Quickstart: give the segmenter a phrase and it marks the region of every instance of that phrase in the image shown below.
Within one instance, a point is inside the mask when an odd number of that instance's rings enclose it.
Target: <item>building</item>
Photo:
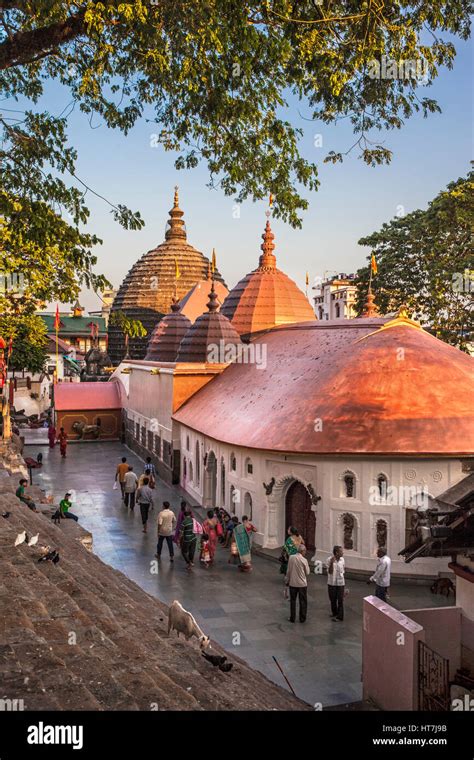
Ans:
[[[105,318],[100,316],[94,317],[84,315],[84,308],[77,302],[72,308],[71,313],[59,312],[60,320],[58,335],[60,339],[80,353],[84,354],[93,346],[96,333],[99,343],[99,348],[105,350],[107,346],[107,330]],[[42,312],[38,314],[45,322],[48,335],[54,340],[56,339],[55,322],[55,312]]]
[[[314,562],[324,562],[335,543],[344,546],[347,565],[352,572],[367,577],[373,570],[375,550],[385,544],[394,558],[394,576],[435,577],[449,566],[447,558],[415,559],[409,566],[397,555],[413,535],[415,514],[419,504],[463,479],[465,465],[474,455],[472,396],[474,389],[472,358],[432,336],[403,312],[393,319],[374,316],[345,320],[300,320],[300,308],[305,296],[274,264],[273,233],[267,224],[259,267],[230,292],[220,311],[202,315],[191,327],[177,310],[168,316],[170,327],[155,334],[146,360],[124,362],[113,375],[123,386],[127,443],[141,455],[152,457],[161,476],[180,485],[197,502],[206,506],[224,506],[239,516],[250,515],[258,528],[256,539],[266,549],[282,546],[289,524],[301,530]],[[273,297],[279,288],[269,278],[286,283],[284,300]],[[231,328],[248,341],[239,344]]]
[[[146,354],[148,341],[156,325],[169,312],[173,298],[182,299],[198,282],[206,279],[212,262],[188,243],[183,211],[179,207],[178,191],[176,187],[173,205],[165,232],[165,241],[142,256],[133,266],[122,283],[113,302],[108,330],[109,338],[109,353],[114,366],[118,365],[125,355],[125,338],[119,326],[114,324],[112,314],[122,312],[127,318],[140,321],[148,332],[146,338],[132,338],[129,342],[129,353],[132,358],[143,359]],[[214,278],[224,284],[222,277],[216,268]]]
[[[381,709],[447,711],[474,711],[474,462],[465,465],[471,472],[453,486],[445,490],[417,511],[412,540],[400,553],[406,563],[428,562],[434,558],[444,557],[448,559],[447,572],[439,579],[449,595],[454,584],[452,606],[399,611],[374,597],[364,599],[363,656],[364,698],[374,700]]]
[[[330,278],[324,279],[319,277],[315,278],[315,284],[312,289],[314,293],[313,299],[314,303],[314,311],[318,320],[350,319],[356,317],[355,303],[356,299],[356,275],[352,274],[348,275],[341,273]]]
[[[121,386],[114,382],[82,382],[80,383],[61,383],[54,386],[53,403],[57,430],[63,426],[70,440],[96,438],[113,440],[122,438],[122,411],[123,401],[121,395]]]

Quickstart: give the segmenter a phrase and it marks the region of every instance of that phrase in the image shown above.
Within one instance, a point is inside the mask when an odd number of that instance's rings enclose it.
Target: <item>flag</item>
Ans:
[[[375,256],[372,252],[371,261],[371,270],[374,275],[377,274],[378,268],[377,270],[377,265],[375,257]]]
[[[175,259],[175,279],[177,280],[181,277],[181,273],[176,257]]]
[[[310,273],[306,272],[306,286],[309,286],[309,274]]]
[[[10,359],[13,349],[13,339],[11,335],[10,337],[8,347],[7,359]]]
[[[57,332],[59,330],[60,324],[60,322],[59,307],[57,303],[56,309],[54,325],[54,328]]]
[[[212,256],[212,261],[211,266],[213,275],[216,269],[216,256],[215,249],[213,249]]]
[[[274,195],[271,193],[270,192],[269,199],[269,207],[271,208],[273,204],[274,200]]]

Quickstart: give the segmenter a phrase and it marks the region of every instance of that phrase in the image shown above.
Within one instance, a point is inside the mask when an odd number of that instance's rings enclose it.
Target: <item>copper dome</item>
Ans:
[[[205,279],[210,265],[210,260],[188,243],[182,211],[179,207],[178,191],[176,187],[173,207],[170,211],[164,242],[141,257],[129,271],[115,297],[111,310],[111,315],[115,312],[122,312],[129,318],[141,321],[147,331],[147,337],[140,339],[131,339],[129,346],[130,358],[143,359],[153,330],[162,317],[168,312],[173,297],[182,298],[199,281]],[[109,323],[109,352],[113,363],[118,365],[125,353],[124,337],[119,327]],[[216,279],[223,283],[222,277],[216,269],[215,274]]]
[[[315,314],[307,298],[294,281],[276,267],[276,258],[274,254],[274,235],[267,220],[261,247],[262,251],[259,262],[259,267],[242,279],[230,292],[221,308],[221,313],[230,319],[240,335],[245,339],[261,331],[270,329],[276,326],[315,320]]]
[[[230,321],[218,311],[217,295],[215,291],[214,281],[212,281],[211,291],[209,294],[208,311],[201,315],[188,330],[181,343],[177,358],[177,362],[197,362],[208,363],[211,347],[217,348],[222,356],[222,362],[217,363],[225,363],[225,350],[227,346],[236,346],[241,345],[240,337]]]
[[[254,364],[233,364],[189,400],[174,416],[177,421],[205,435],[232,445],[292,453],[351,455],[375,454],[397,456],[474,456],[474,360],[466,354],[434,337],[405,318],[399,317],[389,322],[381,318],[328,321],[274,329],[255,341],[267,345],[267,366],[263,371]]]
[[[171,312],[161,319],[154,329],[150,338],[147,349],[146,360],[166,362],[175,362],[180,344],[192,323],[185,315],[181,313],[180,306],[178,302],[174,300],[171,306]]]

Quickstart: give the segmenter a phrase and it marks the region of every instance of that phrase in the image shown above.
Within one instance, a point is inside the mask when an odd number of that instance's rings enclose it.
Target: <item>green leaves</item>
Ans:
[[[474,323],[473,313],[474,285],[472,278],[474,263],[472,252],[472,232],[474,221],[474,173],[470,172],[467,177],[452,183],[433,200],[425,211],[419,210],[384,224],[380,231],[360,240],[359,244],[370,247],[377,260],[378,272],[371,283],[376,303],[383,314],[395,311],[403,304],[425,325],[431,328],[438,337],[464,350],[473,337]],[[358,271],[358,314],[362,313],[368,288],[369,270],[368,266]]]
[[[112,313],[110,317],[110,324],[118,326],[124,336],[128,336],[128,338],[142,338],[147,335],[147,331],[140,320],[134,320],[126,316],[124,312],[120,311]]]

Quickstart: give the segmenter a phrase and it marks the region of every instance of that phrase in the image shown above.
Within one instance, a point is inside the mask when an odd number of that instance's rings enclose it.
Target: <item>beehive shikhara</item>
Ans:
[[[135,263],[125,278],[113,302],[111,313],[122,312],[130,319],[140,320],[147,331],[147,337],[130,339],[129,348],[130,358],[143,359],[146,353],[147,345],[153,330],[163,316],[169,313],[173,298],[181,299],[198,281],[205,279],[209,274],[210,260],[188,243],[183,213],[179,206],[178,189],[175,187],[174,204],[167,225],[164,242],[146,253]],[[108,351],[113,364],[118,365],[125,355],[125,340],[121,329],[112,323],[108,330],[109,342]],[[217,268],[213,274],[216,280],[225,284]]]

